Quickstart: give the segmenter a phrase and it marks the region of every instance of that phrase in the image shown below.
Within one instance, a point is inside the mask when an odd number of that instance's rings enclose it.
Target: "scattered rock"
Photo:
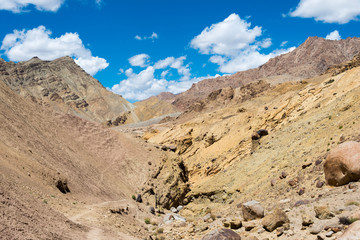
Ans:
[[[143,202],[141,194],[138,194],[136,200],[136,202],[142,203]]]
[[[149,206],[149,211],[151,214],[155,214],[155,208],[151,206],[150,208]]]
[[[182,210],[184,207],[181,205],[180,204],[177,208],[177,210],[178,212]]]
[[[304,194],[305,192],[305,188],[304,187],[300,188],[297,192],[299,196],[300,194],[300,196]]]
[[[206,222],[210,220],[211,218],[211,213],[206,214],[203,218],[203,221]]]
[[[291,187],[295,187],[299,184],[298,183],[297,179],[292,179],[288,181],[288,183]]]
[[[288,175],[288,173],[284,172],[283,171],[279,177],[281,179],[285,179]]]
[[[284,232],[284,228],[282,227],[280,227],[276,229],[276,234],[278,237],[282,235]]]
[[[242,206],[242,211],[244,220],[247,221],[256,219],[265,217],[264,216],[264,209],[260,204],[258,201],[253,200],[245,203]]]
[[[261,129],[257,131],[257,133],[260,137],[260,138],[264,136],[268,135],[268,131],[264,129]]]
[[[317,189],[318,188],[322,188],[324,186],[324,182],[322,181],[318,181],[316,184]]]
[[[320,219],[321,220],[330,219],[334,217],[335,215],[331,212],[330,211],[328,207],[329,206],[320,205],[322,206],[314,206],[314,210],[316,214],[316,218]]]
[[[174,221],[186,222],[186,218],[183,217],[177,214],[171,213],[173,214],[169,213],[164,216],[163,221],[166,224],[170,224]]]
[[[323,226],[319,224],[316,224],[312,226],[310,230],[310,233],[315,235],[320,233],[323,229]]]
[[[271,183],[271,186],[275,186],[276,183],[276,179],[272,179],[270,183]]]
[[[309,226],[314,223],[314,222],[311,216],[307,214],[303,213],[305,214],[302,214],[302,225],[305,226]]]
[[[311,202],[308,200],[300,200],[296,202],[295,201],[294,207],[297,207],[303,205],[309,204]]]
[[[264,217],[261,223],[262,223],[262,225],[267,231],[271,232],[275,230],[277,228],[282,226],[286,223],[289,223],[289,220],[286,214],[283,210],[279,209],[275,209],[272,213]]]
[[[328,231],[330,232],[327,232],[325,236],[329,238],[330,237],[335,233],[332,231]]]
[[[309,164],[304,164],[302,165],[302,169],[304,169],[312,165],[312,163],[307,163]]]
[[[256,227],[258,226],[258,224],[256,220],[251,221],[243,222],[242,224],[245,230],[246,231],[250,231]]]
[[[344,185],[352,181],[358,181],[360,178],[360,142],[350,141],[339,145],[328,154],[324,167],[325,178],[328,184],[333,186],[337,186]]]
[[[227,229],[217,229],[210,232],[203,237],[202,240],[239,240],[241,239],[239,235],[235,232],[233,230]]]
[[[170,210],[171,212],[176,213],[179,211],[174,207],[171,207]]]
[[[236,229],[234,230],[241,228],[242,226],[242,221],[239,219],[234,219],[230,221],[230,228],[232,229]]]

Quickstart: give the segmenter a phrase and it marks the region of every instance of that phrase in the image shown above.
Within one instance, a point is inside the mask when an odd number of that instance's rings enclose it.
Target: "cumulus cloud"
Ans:
[[[295,17],[309,18],[313,18],[317,21],[321,21],[327,23],[334,23],[343,24],[347,23],[352,20],[358,20],[358,16],[360,15],[360,0],[307,0],[301,0],[294,11],[290,12],[290,16]]]
[[[283,54],[287,53],[295,49],[295,47],[290,47],[292,48],[275,50],[269,54],[261,54],[260,52],[252,50],[245,51],[240,55],[233,58],[225,59],[227,58],[216,58],[220,56],[214,56],[210,58],[210,61],[219,65],[219,71],[225,73],[232,73],[240,71],[249,70],[247,69],[255,68],[265,63],[272,58],[277,56]]]
[[[251,23],[248,22],[242,19],[236,14],[232,14],[221,22],[217,23],[205,28],[203,31],[190,42],[190,46],[203,54],[212,55],[209,60],[212,63],[219,65],[219,71],[223,73],[233,73],[240,71],[258,67],[266,62],[271,58],[290,51],[294,48],[282,49],[278,49],[268,54],[263,54],[259,52],[263,49],[269,48],[272,44],[271,38],[257,39],[262,36],[262,28],[258,26],[251,28]]]
[[[66,56],[70,56],[74,58],[76,63],[91,75],[95,75],[99,71],[106,68],[109,65],[105,59],[92,56],[91,51],[84,46],[77,33],[67,33],[57,38],[51,38],[51,31],[42,26],[29,30],[15,30],[5,36],[2,42],[1,50],[5,51],[5,55],[12,61],[23,61],[28,60],[35,56],[36,56],[44,60],[53,60],[60,57]]]
[[[146,65],[139,73],[135,73],[133,69],[129,68],[125,71],[126,79],[123,79],[120,83],[113,86],[110,90],[125,97],[126,99],[134,101],[142,100],[166,91],[176,94],[185,91],[190,88],[192,84],[206,78],[211,78],[209,76],[198,78],[191,77],[189,64],[185,64],[186,56],[177,57],[177,58],[171,56],[151,64],[149,60],[147,67]],[[177,73],[176,80],[169,79],[172,75],[171,71],[176,71],[173,73]],[[146,53],[142,59],[151,59]]]
[[[341,40],[341,37],[338,31],[336,30],[330,33],[326,36],[326,39],[331,40]]]
[[[262,33],[261,27],[256,26],[251,29],[251,24],[242,19],[236,14],[232,14],[227,18],[221,22],[205,28],[201,33],[192,40],[190,44],[193,49],[198,49],[200,53],[208,54],[232,55],[240,50],[246,48],[255,41],[256,37],[260,36]]]
[[[137,35],[134,37],[135,39],[141,41],[141,40],[145,40],[149,39],[154,41],[154,40],[159,38],[157,33],[153,32],[150,36],[146,36],[140,37],[142,36]]]
[[[65,0],[1,0],[0,3],[0,10],[6,10],[11,11],[15,13],[24,12],[22,11],[27,11],[27,7],[29,7],[29,5],[34,5],[37,10],[42,11],[48,11],[55,12],[60,8],[64,1]]]
[[[136,55],[128,59],[130,64],[133,66],[145,67],[149,64],[148,63],[150,56],[146,54],[140,54]]]

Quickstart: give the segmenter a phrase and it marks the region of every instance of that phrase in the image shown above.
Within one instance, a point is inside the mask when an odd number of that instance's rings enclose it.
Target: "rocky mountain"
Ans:
[[[0,81],[0,213],[0,223],[1,239],[135,239],[146,236],[147,232],[143,229],[144,219],[150,215],[145,207],[137,206],[135,201],[131,197],[141,191],[142,184],[146,182],[153,170],[166,156],[153,146],[108,128],[104,125],[68,114],[57,112],[28,100],[13,92],[10,88]],[[121,215],[116,213],[120,209],[124,210]],[[111,208],[115,214],[111,213]]]
[[[56,110],[69,113],[92,121],[103,122],[112,119],[132,110],[134,106],[119,95],[113,93],[104,88],[99,82],[88,74],[76,64],[72,58],[68,57],[64,57],[51,61],[43,61],[34,56],[31,60],[17,63],[9,62],[0,59],[0,80],[4,81],[7,85],[17,93],[33,101],[42,105],[46,105]]]
[[[195,101],[201,100],[205,98],[212,92],[219,89],[227,87],[237,88],[256,80],[264,79],[273,84],[289,81],[296,81],[307,78],[316,76],[325,72],[331,66],[350,60],[360,52],[360,38],[349,38],[342,40],[328,40],[317,37],[309,37],[304,43],[294,50],[286,54],[281,55],[271,59],[263,65],[257,68],[236,73],[232,75],[203,80],[195,84],[188,90],[173,97],[173,104],[180,109],[185,110]]]
[[[188,187],[177,194],[178,204],[186,205],[179,214],[187,219],[191,219],[191,223],[181,225],[175,223],[163,226],[168,238],[199,239],[209,239],[217,229],[230,228],[239,235],[237,239],[260,239],[357,239],[358,223],[347,228],[359,216],[360,210],[358,203],[353,200],[359,198],[359,147],[360,135],[359,131],[360,107],[360,67],[345,67],[348,69],[335,75],[332,71],[323,75],[301,81],[286,82],[271,86],[257,82],[247,85],[249,89],[227,87],[213,93],[203,102],[213,101],[223,107],[198,112],[185,119],[146,129],[144,135],[148,142],[162,146],[163,151],[174,151],[183,161]],[[163,180],[155,181],[153,186],[160,185]],[[152,188],[156,195],[162,188]],[[338,66],[349,66],[348,62]],[[352,66],[358,61],[354,58]],[[347,223],[345,219],[353,219]]]

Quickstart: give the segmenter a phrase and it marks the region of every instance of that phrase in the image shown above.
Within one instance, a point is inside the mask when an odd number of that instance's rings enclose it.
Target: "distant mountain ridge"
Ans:
[[[71,57],[64,57],[51,61],[43,61],[36,57],[26,61],[17,63],[7,62],[0,58],[0,80],[4,81],[11,89],[22,96],[40,104],[49,106],[56,110],[73,114],[92,121],[103,122],[117,117],[132,110],[134,106],[122,97],[109,91],[100,84],[99,81],[88,74],[79,66],[74,61]]]
[[[271,83],[276,83],[290,81],[295,81],[312,77],[322,74],[330,67],[352,59],[357,54],[360,52],[360,38],[349,38],[342,40],[327,40],[323,38],[315,37],[309,37],[304,43],[294,50],[286,54],[281,55],[271,59],[266,63],[257,68],[239,72],[229,76],[224,76],[211,79],[206,79],[192,85],[190,89],[175,96],[172,102],[176,107],[185,110],[195,101],[205,99],[211,92],[228,87],[237,88],[259,79],[265,79]]]

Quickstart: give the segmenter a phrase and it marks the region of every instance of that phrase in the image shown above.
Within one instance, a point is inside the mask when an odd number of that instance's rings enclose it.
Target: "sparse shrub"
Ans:
[[[132,199],[135,200],[136,200],[136,196],[134,195],[132,195]]]
[[[159,228],[155,231],[159,234],[161,234],[165,231],[164,230],[163,228]]]
[[[328,119],[331,120],[332,116],[329,116]]]
[[[144,221],[146,224],[150,224],[151,222],[149,218],[145,218]]]
[[[327,152],[331,151],[329,150],[331,149],[327,149]]]
[[[360,204],[359,202],[355,201],[351,201],[349,202],[348,202],[344,205],[348,206],[352,205],[359,206]]]
[[[48,202],[45,198],[43,201],[46,205]]]
[[[344,127],[341,125],[340,124],[339,129],[342,129]]]
[[[350,225],[356,221],[360,220],[356,218],[342,217],[340,217],[339,220],[340,223],[344,225]]]

